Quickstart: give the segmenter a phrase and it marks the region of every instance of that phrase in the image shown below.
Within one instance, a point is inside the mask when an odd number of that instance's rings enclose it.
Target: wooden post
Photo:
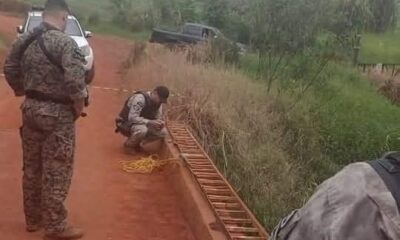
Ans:
[[[355,38],[354,47],[353,46],[354,52],[353,65],[356,66],[358,65],[358,61],[360,49],[361,41],[361,34],[357,34]]]

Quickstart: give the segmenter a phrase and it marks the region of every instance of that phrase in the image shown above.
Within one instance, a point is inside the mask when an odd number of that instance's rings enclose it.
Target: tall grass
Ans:
[[[278,219],[293,208],[297,207],[306,199],[313,189],[316,177],[310,170],[312,160],[305,155],[318,155],[318,141],[309,139],[318,139],[318,133],[311,122],[307,121],[302,112],[294,111],[290,114],[285,114],[285,103],[288,99],[274,97],[266,94],[266,86],[262,83],[256,83],[237,70],[233,69],[220,68],[209,65],[195,65],[188,63],[184,52],[172,52],[160,47],[153,46],[137,54],[132,54],[131,58],[141,57],[142,61],[129,64],[130,68],[125,77],[126,84],[132,88],[144,87],[130,84],[129,79],[141,79],[149,86],[163,83],[171,87],[175,95],[171,101],[169,112],[170,118],[186,122],[196,131],[198,138],[239,193],[254,211],[267,228],[271,229]],[[298,131],[295,125],[302,125],[306,130]],[[294,151],[287,151],[294,147],[304,150]],[[299,142],[296,136],[305,140]],[[295,158],[295,154],[302,155]]]

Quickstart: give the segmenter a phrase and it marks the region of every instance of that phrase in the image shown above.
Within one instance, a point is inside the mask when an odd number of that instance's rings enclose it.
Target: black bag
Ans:
[[[380,159],[368,163],[372,166],[372,167],[378,174],[384,182],[386,186],[391,193],[395,200],[397,204],[398,209],[400,212],[400,152],[388,152]]]

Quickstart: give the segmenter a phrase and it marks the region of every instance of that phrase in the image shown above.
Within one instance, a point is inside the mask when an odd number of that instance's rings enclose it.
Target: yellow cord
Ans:
[[[129,173],[140,173],[144,174],[147,173],[151,173],[156,169],[158,169],[162,167],[167,164],[171,163],[175,161],[175,162],[178,160],[174,159],[160,160],[158,155],[151,155],[147,157],[142,157],[142,158],[136,161],[120,161],[120,162],[122,166],[122,170]]]

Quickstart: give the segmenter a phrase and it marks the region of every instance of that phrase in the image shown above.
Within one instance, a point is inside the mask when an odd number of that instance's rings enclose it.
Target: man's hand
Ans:
[[[83,111],[85,104],[85,99],[78,99],[80,100],[75,100],[74,103],[73,108],[74,110],[75,120],[78,119],[81,115]]]
[[[152,128],[156,130],[162,130],[163,127],[164,129],[164,125],[165,125],[163,121],[159,120],[150,120],[147,125],[148,125],[149,128]]]

